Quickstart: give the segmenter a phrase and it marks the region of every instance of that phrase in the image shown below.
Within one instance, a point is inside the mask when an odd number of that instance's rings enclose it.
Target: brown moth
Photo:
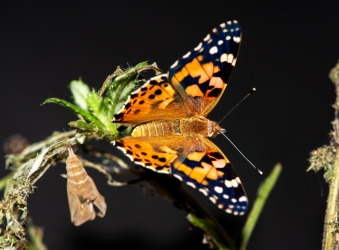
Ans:
[[[88,221],[89,220],[93,220],[96,216],[93,204],[99,209],[98,216],[103,217],[106,212],[107,206],[105,202],[105,198],[99,193],[93,180],[87,173],[79,159],[73,152],[72,148],[68,148],[69,155],[66,161],[67,179],[67,191],[72,223],[76,226],[78,226]]]

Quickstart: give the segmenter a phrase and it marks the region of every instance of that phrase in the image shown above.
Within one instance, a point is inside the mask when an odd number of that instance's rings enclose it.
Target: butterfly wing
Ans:
[[[152,121],[178,119],[195,115],[202,115],[206,117],[216,105],[227,85],[236,62],[237,57],[240,45],[241,35],[240,27],[236,21],[229,21],[214,29],[193,51],[189,52],[171,66],[167,74],[160,75],[152,78],[132,93],[127,100],[121,109],[114,117],[114,122],[121,123],[131,126]]]
[[[241,40],[241,32],[239,24],[235,21],[229,21],[213,29],[194,50],[189,52],[171,66],[167,76],[169,80],[187,103],[194,114],[199,115],[207,116],[215,106],[221,97],[227,85],[236,62]]]
[[[137,164],[161,173],[171,173],[177,178],[184,181],[190,186],[196,188],[205,195],[220,208],[235,215],[242,215],[246,211],[247,205],[247,198],[243,187],[234,169],[227,158],[218,147],[209,140],[204,138],[194,138],[182,136],[159,136],[157,137],[143,137],[142,139],[133,137],[127,137],[121,140],[116,140],[113,144],[123,151]]]
[[[192,116],[190,110],[172,85],[168,80],[167,75],[163,74],[154,77],[149,80],[143,85],[133,92],[131,94],[121,109],[114,117],[113,122],[119,123],[131,126],[152,121],[180,119],[180,118]]]
[[[231,213],[235,215],[243,215],[247,208],[247,196],[239,178],[229,160],[216,145],[206,138],[194,139],[193,144],[190,144],[190,148],[186,149],[185,153],[179,156],[173,165],[172,172],[174,176],[184,181],[190,186],[197,189],[205,195],[209,197],[209,199],[221,209],[224,209],[227,213]]]
[[[135,163],[143,166],[154,171],[162,173],[171,173],[171,167],[173,163],[178,157],[179,155],[184,153],[185,148],[187,148],[190,141],[183,141],[183,136],[175,135],[170,136],[144,137],[126,137],[120,140],[113,141],[112,143],[121,150]]]

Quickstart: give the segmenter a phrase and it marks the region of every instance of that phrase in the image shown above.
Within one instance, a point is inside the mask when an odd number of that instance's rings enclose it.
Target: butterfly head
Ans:
[[[219,134],[222,134],[226,132],[226,129],[220,127],[218,123],[214,121],[209,120],[208,123],[208,137],[214,138],[215,137]]]

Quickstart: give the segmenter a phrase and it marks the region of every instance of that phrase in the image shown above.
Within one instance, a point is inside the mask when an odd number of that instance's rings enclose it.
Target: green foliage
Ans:
[[[0,191],[4,189],[4,196],[0,203],[0,249],[25,249],[23,248],[44,250],[45,247],[42,242],[42,231],[34,226],[27,218],[28,213],[27,204],[27,198],[33,192],[34,184],[41,178],[51,165],[57,162],[63,161],[66,157],[64,153],[70,145],[83,145],[86,139],[95,138],[105,139],[109,141],[119,138],[120,134],[117,130],[117,125],[112,122],[113,116],[136,86],[144,81],[139,76],[141,71],[158,68],[146,63],[142,63],[125,71],[119,70],[107,78],[98,95],[95,90],[91,90],[82,80],[75,80],[70,83],[70,88],[74,100],[74,104],[58,98],[49,98],[43,103],[56,103],[74,112],[80,119],[70,122],[71,126],[78,129],[60,133],[55,132],[51,136],[40,142],[32,144],[23,149],[19,152],[10,152],[6,157],[6,168],[13,172],[0,179]],[[99,170],[108,176],[110,184],[119,185],[123,185],[120,183],[116,184],[105,170],[102,168]],[[27,231],[30,234],[31,242],[27,243],[26,236]],[[106,96],[102,96],[106,90]],[[112,159],[116,159],[113,155]]]
[[[118,124],[112,123],[113,116],[122,106],[134,88],[144,81],[139,77],[140,72],[144,70],[154,69],[157,70],[155,66],[149,65],[145,61],[124,71],[122,71],[119,67],[112,75],[108,76],[98,94],[95,90],[91,90],[82,80],[73,80],[69,86],[73,96],[74,104],[58,98],[49,98],[42,104],[51,103],[55,103],[67,108],[75,113],[80,119],[69,123],[70,126],[78,129],[80,133],[90,136],[100,138],[104,138],[111,141],[119,138],[120,134],[117,130]],[[106,96],[102,97],[105,92],[106,92]]]

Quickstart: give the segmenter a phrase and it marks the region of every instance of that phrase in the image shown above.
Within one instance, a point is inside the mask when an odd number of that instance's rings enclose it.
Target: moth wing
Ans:
[[[88,200],[81,200],[81,199],[78,195],[73,192],[71,186],[68,181],[67,186],[67,192],[70,211],[71,215],[71,219],[72,223],[76,226],[78,226],[88,221],[88,220],[92,220],[95,219],[96,215],[92,202]]]

